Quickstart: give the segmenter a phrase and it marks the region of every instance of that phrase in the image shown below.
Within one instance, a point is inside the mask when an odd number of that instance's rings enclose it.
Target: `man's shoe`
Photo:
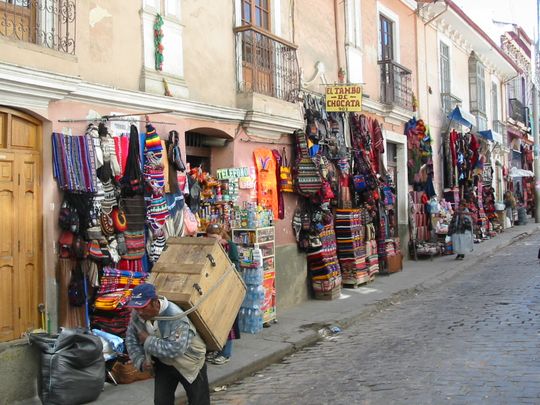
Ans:
[[[209,361],[213,364],[218,365],[222,365],[226,363],[231,359],[220,355]]]

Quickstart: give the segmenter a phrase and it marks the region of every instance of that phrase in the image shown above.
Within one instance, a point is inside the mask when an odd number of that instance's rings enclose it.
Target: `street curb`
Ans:
[[[409,288],[393,293],[390,297],[381,299],[371,304],[367,304],[357,314],[340,319],[318,322],[316,326],[321,328],[332,325],[337,325],[342,329],[346,329],[354,324],[396,304],[396,302],[412,298],[423,292],[439,287],[474,267],[485,259],[482,255],[471,258],[468,262],[462,262],[459,266],[447,269],[440,274]],[[314,330],[296,341],[294,339],[282,342],[290,345],[286,348],[276,351],[253,362],[239,370],[220,377],[210,383],[211,391],[216,387],[232,384],[242,379],[253,375],[258,371],[282,360],[286,357],[306,347],[313,345],[324,338],[315,330]],[[493,247],[490,251],[496,251],[507,247],[540,231],[540,224],[533,229],[526,231],[515,236],[508,240],[502,241]]]

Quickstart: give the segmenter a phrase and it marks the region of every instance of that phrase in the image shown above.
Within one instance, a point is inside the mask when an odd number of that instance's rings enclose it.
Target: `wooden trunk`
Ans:
[[[199,238],[185,237],[168,239],[166,248],[152,270],[148,282],[154,284],[159,294],[179,305],[184,311],[198,305],[197,309],[189,315],[191,320],[204,340],[209,350],[221,350],[233,325],[246,292],[245,284],[219,242],[214,238]]]

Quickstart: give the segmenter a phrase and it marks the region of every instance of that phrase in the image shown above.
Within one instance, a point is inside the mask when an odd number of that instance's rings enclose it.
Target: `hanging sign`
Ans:
[[[225,180],[234,179],[242,177],[249,176],[249,171],[247,167],[241,167],[239,168],[231,168],[217,169],[217,176],[218,180]]]
[[[326,112],[358,112],[362,111],[362,86],[355,84],[349,84],[347,85],[331,85],[326,87]]]

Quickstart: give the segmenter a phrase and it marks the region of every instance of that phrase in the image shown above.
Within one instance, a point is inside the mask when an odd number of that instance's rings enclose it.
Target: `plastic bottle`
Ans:
[[[242,307],[240,310],[239,314],[238,325],[240,330],[243,331],[245,330],[245,308]]]

